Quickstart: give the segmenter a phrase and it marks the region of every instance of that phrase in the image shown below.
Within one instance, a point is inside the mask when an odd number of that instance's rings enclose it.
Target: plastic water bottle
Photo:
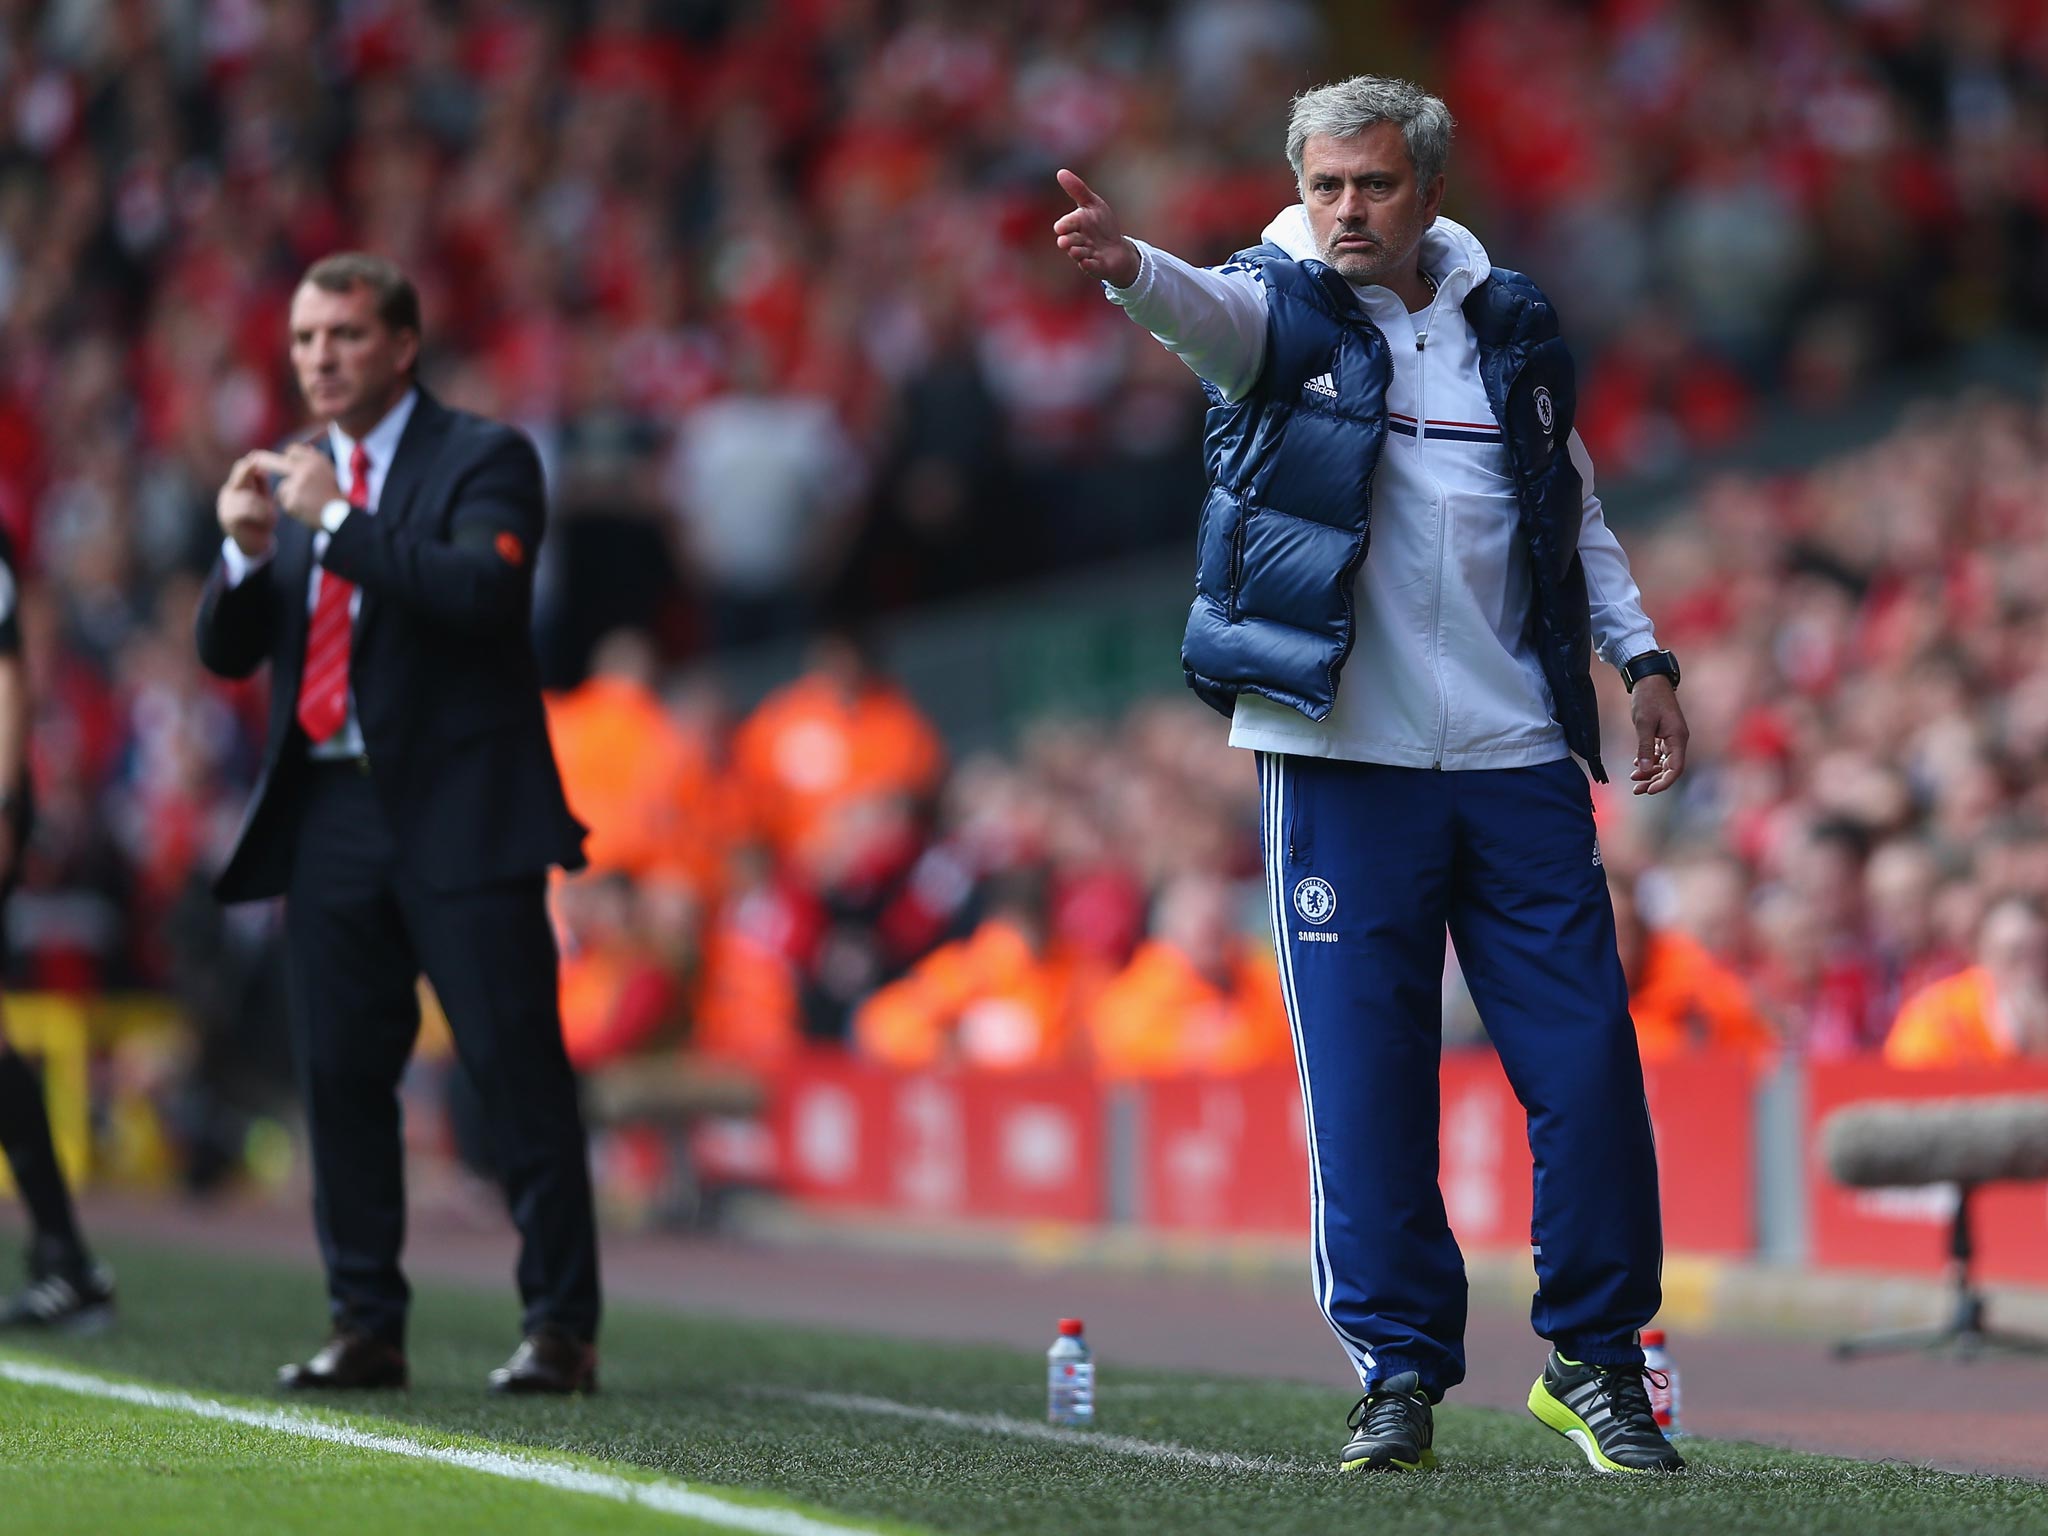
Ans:
[[[1679,1373],[1668,1352],[1665,1332],[1661,1329],[1643,1330],[1641,1339],[1647,1370],[1658,1372],[1668,1384],[1661,1388],[1653,1377],[1645,1380],[1654,1419],[1669,1439],[1683,1434],[1680,1421],[1681,1393]]]
[[[1095,1411],[1094,1372],[1091,1352],[1083,1335],[1083,1325],[1080,1319],[1064,1318],[1058,1324],[1059,1336],[1047,1352],[1048,1374],[1048,1420],[1055,1425],[1086,1427],[1093,1424]]]

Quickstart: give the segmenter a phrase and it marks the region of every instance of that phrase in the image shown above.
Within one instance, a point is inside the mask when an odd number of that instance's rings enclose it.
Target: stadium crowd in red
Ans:
[[[2048,328],[2048,8],[2041,0],[1702,3],[1620,0],[1578,5],[1481,0],[1442,9],[1439,72],[1460,127],[1453,168],[1495,256],[1542,278],[1581,353],[1596,343],[1578,423],[1605,476],[1681,469],[1688,449],[1730,440],[1773,402],[1830,403],[1849,397],[1877,369],[1921,362],[1958,343]]]
[[[39,574],[23,608],[40,703],[34,743],[43,814],[10,941],[21,980],[56,986],[179,985],[227,1018],[272,985],[263,915],[219,915],[197,884],[243,801],[260,698],[202,678],[188,636],[196,581],[217,548],[211,493],[232,456],[298,428],[281,342],[286,295],[314,255],[355,244],[398,258],[425,292],[429,382],[453,401],[520,421],[543,447],[557,499],[538,616],[552,682],[643,677],[709,649],[1189,536],[1199,398],[1183,371],[1068,273],[1046,242],[1056,164],[1085,165],[1146,235],[1210,259],[1250,239],[1290,193],[1277,151],[1288,94],[1354,58],[1346,21],[1285,0],[1019,6],[807,0],[667,8],[638,1],[113,4],[10,7],[0,26],[0,510]],[[1666,469],[1738,432],[1766,398],[1830,399],[1878,368],[2048,322],[2048,4],[1608,3],[1446,5],[1385,39],[1442,86],[1462,122],[1451,208],[1556,291],[1587,374],[1582,419],[1606,477]],[[1661,535],[1633,541],[1664,639],[1681,650],[1704,763],[1655,825],[1617,806],[1611,856],[1658,941],[1641,958],[1676,1038],[1724,1015],[1816,1052],[1874,1047],[1906,992],[1969,958],[1987,897],[2043,887],[2040,634],[2042,430],[1982,403],[1797,483],[1714,485]],[[560,708],[650,736],[656,756],[588,759],[631,806],[667,796],[659,848],[599,847],[612,872],[561,893],[573,974],[602,1050],[694,1026],[740,1055],[810,1032],[909,1061],[957,1047],[935,1022],[977,968],[1025,979],[965,1034],[1010,1061],[1083,1053],[1133,1072],[1163,1059],[1155,1033],[1110,1039],[1090,1021],[1212,989],[1204,1061],[1271,1049],[1270,998],[1226,965],[1217,930],[1259,932],[1248,773],[1195,705],[1161,705],[1115,725],[1039,730],[1015,760],[953,763],[906,721],[876,766],[857,730],[846,772],[884,787],[830,803],[777,775],[774,739],[831,716],[831,684],[814,678],[731,736],[716,701],[571,693]],[[1117,1008],[1042,1006],[1043,945],[1084,1000],[1124,985]]]
[[[2048,1051],[2048,956],[2039,919],[2022,904],[2048,901],[2048,411],[1987,394],[1919,407],[1880,442],[1796,476],[1711,482],[1681,515],[1633,539],[1633,557],[1662,640],[1687,657],[1687,709],[1702,760],[1667,813],[1611,817],[1610,862],[1637,873],[1635,907],[1747,976],[1756,1003],[1789,1047],[1817,1056],[1886,1048],[1918,1063]],[[1937,1004],[1990,1018],[1988,1031],[1929,1023],[1927,986],[1962,971],[1974,995]],[[1910,1042],[1893,1033],[1902,1007],[1916,1013]]]

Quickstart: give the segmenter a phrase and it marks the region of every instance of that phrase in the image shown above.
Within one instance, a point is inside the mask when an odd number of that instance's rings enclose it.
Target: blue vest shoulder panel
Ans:
[[[1353,638],[1352,578],[1367,551],[1372,478],[1385,440],[1385,392],[1391,369],[1386,340],[1360,309],[1341,276],[1319,263],[1297,263],[1269,244],[1240,253],[1232,261],[1258,273],[1268,292],[1267,344],[1262,374],[1245,399],[1229,403],[1211,388],[1205,447],[1209,483],[1197,540],[1197,583],[1181,656],[1190,686],[1226,713],[1239,692],[1260,693],[1320,721],[1328,716]]]

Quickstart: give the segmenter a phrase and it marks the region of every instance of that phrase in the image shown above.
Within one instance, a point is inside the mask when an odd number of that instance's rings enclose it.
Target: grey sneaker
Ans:
[[[1340,1471],[1409,1471],[1434,1469],[1436,1462],[1433,1446],[1433,1411],[1427,1395],[1422,1391],[1417,1372],[1401,1373],[1376,1385],[1354,1406],[1347,1423],[1352,1432],[1340,1455]]]
[[[1569,1361],[1553,1349],[1528,1398],[1529,1409],[1541,1422],[1577,1444],[1595,1470],[1607,1473],[1659,1474],[1683,1471],[1686,1463],[1668,1442],[1654,1417],[1644,1383],[1646,1366],[1605,1367]]]

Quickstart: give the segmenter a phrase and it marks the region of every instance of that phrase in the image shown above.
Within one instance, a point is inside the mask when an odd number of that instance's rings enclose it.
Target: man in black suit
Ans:
[[[197,615],[199,654],[212,672],[238,679],[271,662],[271,715],[263,769],[242,833],[216,888],[226,902],[284,895],[293,1023],[311,1145],[316,1222],[329,1283],[334,1336],[309,1362],[284,1367],[279,1383],[290,1389],[404,1386],[408,1288],[399,1267],[404,1211],[398,1084],[419,1028],[416,982],[424,971],[446,1011],[461,1062],[479,1092],[522,1247],[517,1269],[526,1339],[489,1381],[495,1391],[567,1392],[594,1388],[600,1290],[585,1137],[559,1024],[556,949],[543,898],[548,866],[581,867],[583,830],[565,804],[545,724],[529,630],[534,561],[546,517],[541,467],[531,443],[514,429],[441,406],[415,382],[422,335],[417,291],[389,261],[347,252],[312,266],[291,301],[290,356],[305,399],[327,430],[283,453],[257,451],[236,462],[217,499],[225,543]]]

